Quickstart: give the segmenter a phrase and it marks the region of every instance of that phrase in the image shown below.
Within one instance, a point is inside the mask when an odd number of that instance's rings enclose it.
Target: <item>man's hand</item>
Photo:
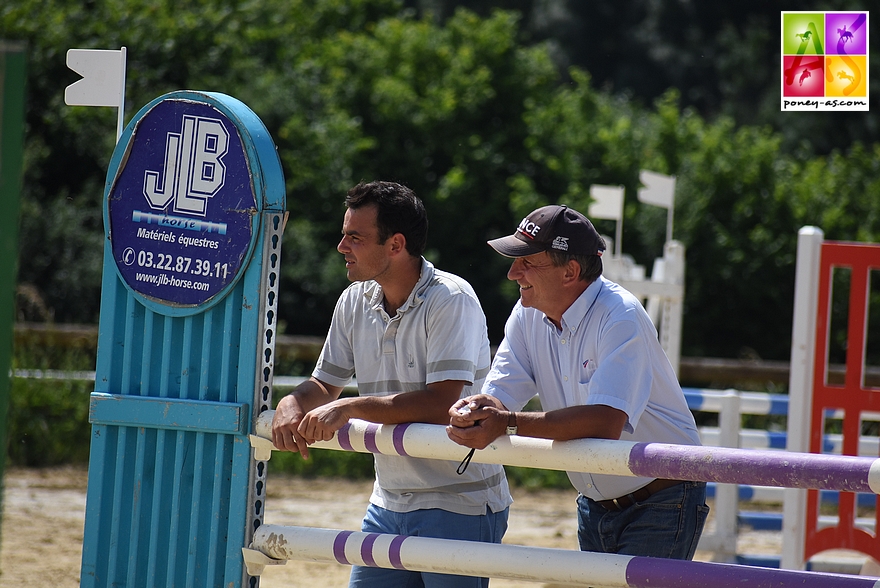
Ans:
[[[463,398],[455,402],[450,408],[448,412],[450,419],[450,424],[459,427],[470,427],[480,418],[485,418],[485,416],[479,418],[479,410],[484,407],[492,407],[502,410],[506,410],[504,406],[500,401],[493,397],[485,394],[479,394]]]
[[[272,424],[272,441],[277,449],[300,453],[304,459],[308,459],[309,455],[308,445],[314,442],[316,438],[304,436],[299,430],[309,412],[337,400],[342,392],[343,388],[339,386],[332,386],[313,377],[297,386],[292,393],[284,397],[278,402]]]
[[[332,439],[336,432],[348,422],[351,416],[346,409],[346,402],[344,398],[314,409],[305,415],[299,424],[298,431],[309,445],[317,441],[328,441]]]
[[[458,444],[477,449],[483,449],[505,432],[509,414],[503,404],[492,396],[481,394],[461,399],[449,409],[450,423],[446,428],[448,437]]]
[[[298,432],[298,428],[305,414],[294,394],[282,398],[277,405],[272,423],[272,441],[276,448],[293,452],[299,452],[304,459],[308,459],[308,444],[305,438]]]

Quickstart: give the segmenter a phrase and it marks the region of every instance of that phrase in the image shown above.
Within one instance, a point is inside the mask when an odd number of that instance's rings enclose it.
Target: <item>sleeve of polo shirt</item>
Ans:
[[[485,316],[477,300],[462,291],[458,291],[446,296],[433,299],[425,317],[427,333],[427,349],[426,384],[450,380],[461,380],[473,385],[478,367],[482,342],[486,336],[486,325]]]
[[[353,306],[356,296],[352,296],[353,291],[351,285],[338,299],[331,321],[329,330],[312,376],[330,385],[343,387],[349,384],[354,374],[355,368],[352,341],[352,320],[355,310]]]
[[[489,373],[484,384],[482,392],[498,398],[508,410],[516,412],[521,410],[538,392],[532,368],[528,345],[529,339],[523,319],[521,306],[518,301],[505,326],[505,337],[497,350]]]
[[[652,372],[649,362],[651,357],[645,339],[646,335],[635,318],[625,316],[611,322],[601,330],[599,337],[599,356],[597,360],[597,368],[590,379],[587,401],[589,405],[606,405],[624,412],[627,416],[627,422],[624,427],[625,431],[632,433],[645,409],[650,396]]]

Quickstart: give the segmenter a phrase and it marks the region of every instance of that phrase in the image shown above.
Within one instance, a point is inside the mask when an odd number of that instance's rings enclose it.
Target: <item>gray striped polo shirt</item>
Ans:
[[[356,376],[359,395],[380,396],[425,389],[427,384],[448,380],[462,380],[471,383],[463,388],[462,397],[479,393],[491,362],[485,317],[473,288],[462,278],[434,268],[431,263],[423,259],[420,279],[404,304],[392,318],[383,309],[383,290],[375,281],[353,282],[339,297],[323,349],[312,376],[331,385],[345,386]],[[407,512],[420,509],[437,508],[461,514],[482,515],[487,506],[496,513],[512,503],[503,467],[499,465],[471,463],[463,475],[455,473],[460,462],[375,454],[376,483],[370,500],[373,504],[395,512]],[[462,458],[468,452],[462,447]]]

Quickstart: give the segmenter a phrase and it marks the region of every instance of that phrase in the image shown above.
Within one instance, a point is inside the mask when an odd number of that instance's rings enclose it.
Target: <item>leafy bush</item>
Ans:
[[[505,466],[505,470],[508,478],[509,485],[531,489],[571,489],[573,488],[565,472],[557,470],[547,470],[514,466]]]
[[[374,478],[373,459],[372,454],[317,449],[311,452],[308,460],[303,460],[299,455],[288,452],[274,452],[269,464],[269,473],[281,473],[309,478],[320,477],[331,477],[356,480],[363,479],[370,479]],[[509,485],[532,489],[572,489],[571,484],[565,472],[513,466],[505,466]]]
[[[23,466],[46,466],[74,463],[88,462],[90,440],[89,407],[89,395],[94,386],[90,381],[36,379],[12,377],[7,422],[7,456],[9,464]],[[12,369],[94,370],[95,343],[88,337],[66,337],[50,331],[17,332],[13,350]]]
[[[8,429],[7,449],[8,463],[19,466],[38,467],[65,464],[82,464],[88,462],[90,438],[89,409],[89,395],[94,385],[87,381],[41,380],[13,378],[11,387],[7,429]]]
[[[300,455],[288,452],[274,451],[269,464],[269,473],[282,473],[300,476],[307,478],[322,477],[332,477],[348,479],[370,479],[374,477],[373,454],[317,449],[310,452],[308,460],[304,460]]]
[[[34,467],[68,464],[83,464],[88,462],[91,427],[89,423],[89,396],[94,387],[91,381],[54,380],[13,377],[9,408],[9,434],[7,446],[8,463],[19,466]],[[94,342],[88,337],[63,337],[49,330],[44,332],[19,331],[14,349],[13,369],[48,369],[90,371],[94,369]],[[290,474],[305,477],[333,477],[349,479],[371,479],[374,475],[372,454],[315,449],[305,461],[299,455],[288,452],[274,452],[269,464],[269,472]],[[510,484],[532,488],[571,488],[564,472],[506,466]]]

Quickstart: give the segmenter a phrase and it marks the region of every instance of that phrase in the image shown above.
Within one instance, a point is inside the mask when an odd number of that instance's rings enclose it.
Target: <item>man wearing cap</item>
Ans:
[[[605,243],[585,216],[567,206],[553,205],[537,209],[522,221],[514,234],[488,242],[500,254],[513,259],[507,278],[520,284],[520,297],[507,321],[505,332],[480,395],[462,399],[450,408],[449,438],[463,445],[481,450],[502,434],[512,434],[557,440],[596,438],[695,445],[700,444],[697,428],[672,367],[658,341],[657,332],[639,300],[626,290],[601,276]],[[709,509],[705,503],[705,483],[699,482],[568,472],[569,479],[578,491],[578,542],[584,551],[684,559],[692,559]],[[519,412],[534,395],[539,395],[543,412]]]
[[[377,181],[359,184],[349,191],[338,250],[344,257],[348,277],[353,283],[339,296],[325,343],[311,378],[279,401],[271,426],[274,446],[308,456],[310,443],[329,440],[353,418],[384,424],[419,423],[447,424],[449,406],[458,399],[479,391],[491,363],[485,318],[474,290],[464,279],[436,268],[422,256],[427,240],[428,218],[422,202],[409,188],[396,183]],[[374,453],[376,480],[362,527],[363,532],[500,543],[506,528],[511,499],[502,465],[474,464],[459,474],[459,462]],[[362,565],[353,565],[349,587],[378,588],[421,586],[429,588],[486,588],[489,578],[422,572]],[[358,396],[340,398],[342,390],[357,375]],[[368,430],[367,445],[375,431],[375,426]],[[373,558],[368,552],[363,559],[369,564]]]

